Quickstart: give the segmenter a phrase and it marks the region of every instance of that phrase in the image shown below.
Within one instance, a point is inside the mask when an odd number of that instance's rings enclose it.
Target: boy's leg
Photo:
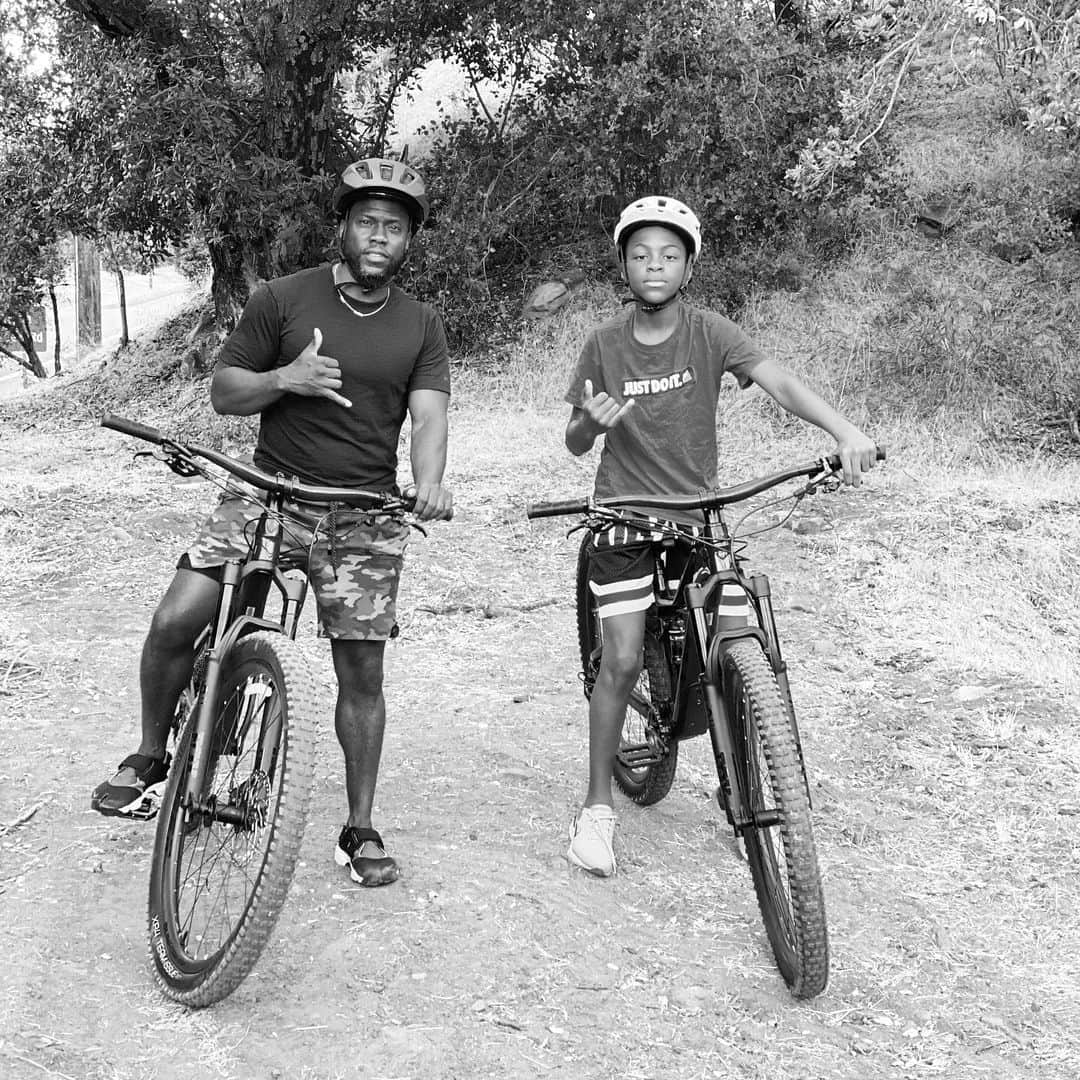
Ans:
[[[609,807],[613,805],[611,789],[614,762],[630,696],[641,670],[645,617],[643,610],[603,618],[603,647],[600,666],[590,701],[589,715],[590,737],[589,768],[589,785],[584,806],[604,805]]]
[[[611,876],[616,870],[613,837],[616,822],[611,791],[614,763],[630,695],[641,670],[645,615],[653,600],[654,562],[650,545],[637,545],[594,553],[590,570],[590,585],[597,599],[603,638],[600,667],[590,700],[589,786],[585,803],[571,823],[568,858],[573,864],[597,876]]]

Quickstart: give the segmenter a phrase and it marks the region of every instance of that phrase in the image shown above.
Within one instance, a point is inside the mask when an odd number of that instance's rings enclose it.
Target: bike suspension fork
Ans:
[[[688,664],[691,639],[696,653],[698,684],[707,704],[710,740],[721,786],[721,802],[729,824],[740,834],[748,823],[745,819],[745,797],[736,771],[737,753],[725,704],[718,684],[709,675],[708,653],[709,627],[705,612],[706,591],[699,586],[691,586],[686,589],[692,633],[687,633],[683,664]]]
[[[808,803],[811,803],[811,798],[800,736],[791,693],[786,663],[781,656],[779,640],[771,598],[771,587],[767,575],[756,573],[749,576],[749,588],[756,600],[762,624],[769,643],[769,659],[788,714],[795,740]]]
[[[225,641],[225,634],[231,620],[233,603],[240,575],[240,563],[234,559],[224,564],[221,571],[219,601],[210,641],[210,648],[204,684],[199,700],[199,710],[196,719],[196,739],[195,754],[187,785],[187,803],[189,807],[201,797],[203,782],[210,756],[224,649],[229,645]]]

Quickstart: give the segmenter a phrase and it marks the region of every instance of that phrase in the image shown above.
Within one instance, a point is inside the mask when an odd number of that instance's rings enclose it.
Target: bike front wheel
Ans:
[[[149,895],[150,951],[155,978],[167,997],[190,1007],[206,1007],[230,994],[252,969],[266,944],[291,883],[307,818],[314,772],[315,704],[311,678],[294,642],[280,633],[258,632],[238,640],[223,659],[215,710],[213,741],[200,801],[210,812],[199,812],[187,806],[187,786],[196,748],[197,709],[191,711],[181,731],[159,817],[153,855]]]
[[[743,832],[747,857],[765,927],[780,971],[795,997],[811,998],[823,991],[828,979],[829,958],[826,914],[801,755],[790,716],[770,664],[756,641],[737,641],[725,653],[722,666],[725,703],[736,749],[739,778],[754,824]]]
[[[676,772],[678,757],[678,743],[664,735],[660,722],[661,709],[670,709],[672,694],[672,676],[664,649],[657,635],[646,629],[643,645],[643,664],[625,712],[613,773],[616,785],[626,796],[639,805],[650,805],[660,801],[669,793]],[[579,551],[576,587],[579,644],[586,697],[590,698],[599,670],[603,644],[602,622],[598,615],[596,603],[588,582],[589,564],[594,547],[591,534],[585,534]]]

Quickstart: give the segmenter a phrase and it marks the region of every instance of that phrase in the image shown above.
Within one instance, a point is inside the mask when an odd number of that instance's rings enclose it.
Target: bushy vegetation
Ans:
[[[581,265],[595,278],[611,270],[610,234],[619,209],[644,193],[671,193],[693,206],[703,221],[710,257],[699,267],[698,284],[703,294],[732,307],[753,289],[774,287],[786,271],[780,255],[798,237],[840,249],[851,235],[847,201],[828,214],[796,197],[783,174],[806,141],[839,120],[839,100],[848,64],[776,28],[767,5],[747,13],[744,5],[705,3],[662,5],[608,1],[592,4],[569,48],[530,62],[528,92],[518,89],[494,116],[476,104],[464,115],[443,119],[424,164],[438,198],[438,224],[425,239],[425,259],[414,269],[413,284],[440,301],[464,345],[482,349],[501,338],[498,324],[516,316],[526,287],[571,265]],[[848,197],[868,187],[869,158],[850,171]]]
[[[41,297],[56,264],[47,257],[66,228],[97,236],[147,262],[168,255],[193,268],[210,267],[222,327],[252,281],[324,258],[332,235],[326,208],[334,171],[343,160],[410,147],[432,190],[435,217],[414,246],[405,284],[442,309],[459,356],[492,378],[522,356],[521,302],[532,286],[573,269],[585,272],[585,294],[615,304],[618,285],[609,239],[615,216],[628,199],[659,190],[682,197],[700,211],[707,249],[695,273],[694,298],[750,319],[767,308],[787,333],[775,349],[799,357],[799,335],[822,337],[809,353],[839,355],[865,398],[893,407],[967,408],[995,438],[1075,432],[1080,404],[1076,355],[1076,233],[1080,210],[1076,108],[1078,3],[1053,0],[1022,5],[931,0],[744,4],[731,0],[451,3],[389,0],[377,5],[163,5],[75,0],[61,14],[42,0],[21,0],[0,23],[24,43],[51,40],[61,61],[47,72],[21,66],[5,37],[0,189],[11,228],[0,249],[5,295],[24,305]],[[438,56],[453,63],[466,83],[464,100],[437,102],[425,130],[394,128],[397,106],[422,85],[427,63]],[[324,74],[315,84],[303,76],[312,64]],[[26,238],[39,259],[18,255]]]

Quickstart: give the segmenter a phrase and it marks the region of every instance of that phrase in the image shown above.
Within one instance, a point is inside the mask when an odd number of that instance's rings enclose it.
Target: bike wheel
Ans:
[[[311,680],[293,641],[279,633],[259,632],[239,640],[224,657],[217,700],[213,744],[203,789],[204,798],[228,812],[230,821],[192,812],[183,805],[195,748],[198,710],[192,710],[181,733],[159,817],[152,862],[148,909],[151,959],[156,980],[168,998],[192,1007],[204,1007],[229,995],[252,969],[267,941],[290,885],[306,822],[314,773],[315,703]]]
[[[820,993],[827,983],[829,960],[825,907],[801,759],[789,713],[768,660],[756,642],[742,641],[732,644],[724,656],[722,667],[725,703],[740,761],[737,765],[751,812],[760,824],[743,832],[747,857],[766,931],[781,973],[795,997],[810,998]]]
[[[639,805],[651,805],[664,798],[672,786],[678,759],[678,743],[663,736],[659,724],[659,708],[670,704],[672,693],[672,679],[669,665],[661,642],[653,632],[645,630],[643,667],[633,690],[625,715],[614,767],[614,779],[617,786],[626,796]],[[588,584],[589,561],[594,548],[592,537],[587,533],[580,546],[577,569],[576,592],[579,644],[586,697],[590,698],[600,664],[602,649],[602,622],[598,617],[595,599]]]

